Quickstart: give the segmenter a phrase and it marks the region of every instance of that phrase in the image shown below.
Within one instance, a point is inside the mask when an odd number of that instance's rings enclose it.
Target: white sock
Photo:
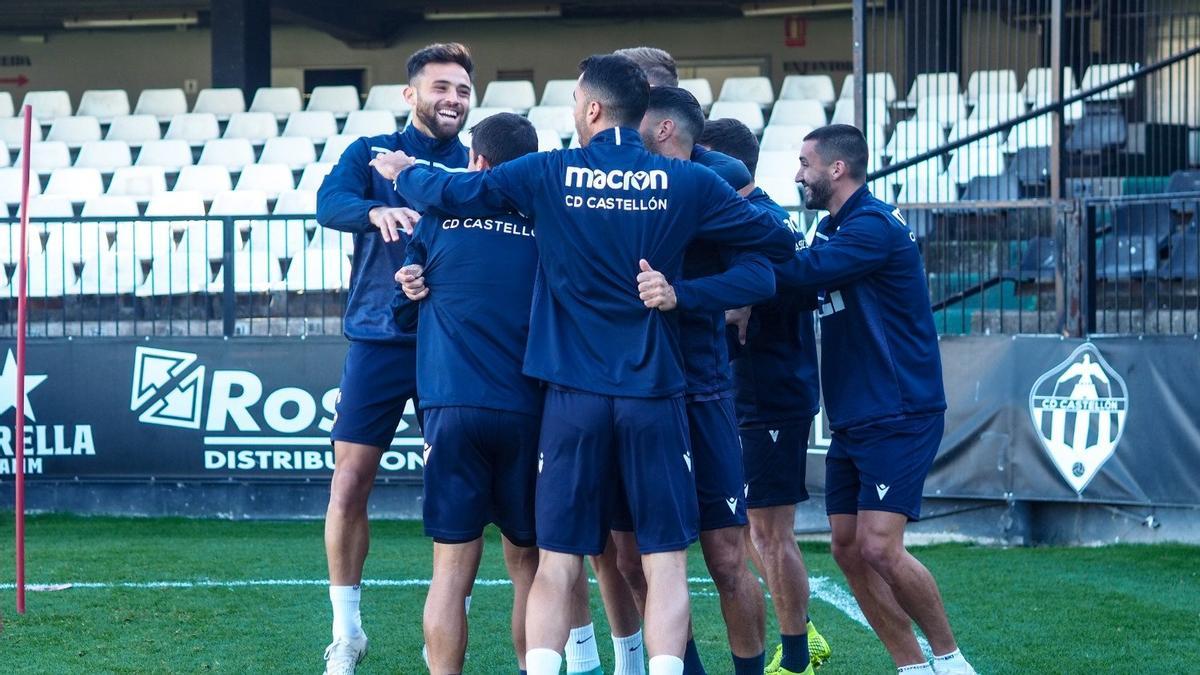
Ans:
[[[625,637],[611,636],[614,647],[615,664],[613,675],[646,675],[642,630],[639,630],[633,634]]]
[[[527,650],[526,659],[526,668],[528,675],[558,675],[562,664],[562,656],[553,650],[542,648]]]
[[[361,590],[361,585],[345,586],[330,585],[329,593],[333,614],[333,620],[332,631],[334,638],[342,637],[355,638],[363,635],[359,608],[360,604]]]
[[[596,644],[593,624],[589,623],[585,626],[572,628],[567,642],[565,646],[565,654],[568,673],[586,673],[601,665]]]
[[[961,670],[969,672],[970,667],[960,650],[956,650],[948,654],[940,656],[934,655],[932,662],[933,668],[935,672],[945,669],[950,668],[957,672]]]
[[[684,664],[681,658],[669,655],[658,655],[649,659],[649,675],[683,675]]]
[[[929,675],[933,673],[932,667],[927,663],[918,663],[920,664],[915,664],[903,666],[897,669],[898,675]]]

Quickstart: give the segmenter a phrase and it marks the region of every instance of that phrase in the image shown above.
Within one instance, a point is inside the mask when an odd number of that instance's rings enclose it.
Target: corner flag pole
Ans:
[[[24,454],[26,345],[27,289],[28,260],[27,241],[29,195],[30,189],[30,162],[32,115],[32,107],[28,104],[23,106],[22,183],[20,210],[20,242],[17,272],[18,277],[17,346],[17,371],[15,399],[15,436],[16,454],[15,491],[16,607],[18,614],[24,614],[26,609],[25,596],[25,581],[24,520],[25,510],[24,477]]]

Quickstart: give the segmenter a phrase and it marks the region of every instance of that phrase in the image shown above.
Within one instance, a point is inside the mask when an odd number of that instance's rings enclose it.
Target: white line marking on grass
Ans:
[[[809,581],[812,596],[823,601],[837,609],[873,633],[873,630],[855,599],[851,593],[835,582],[826,577],[810,577]],[[926,639],[918,633],[917,640],[922,650],[927,657],[932,657],[932,651]]]

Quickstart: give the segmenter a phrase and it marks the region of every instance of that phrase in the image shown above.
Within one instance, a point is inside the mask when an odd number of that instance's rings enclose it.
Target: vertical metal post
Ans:
[[[854,113],[855,125],[865,133],[867,132],[866,105],[867,96],[866,69],[866,20],[867,0],[853,0],[852,34],[854,91]]]
[[[1051,0],[1051,45],[1050,50],[1051,90],[1056,101],[1062,101],[1064,94],[1063,70],[1065,54],[1063,0]],[[1062,199],[1064,194],[1065,178],[1064,174],[1065,164],[1064,142],[1065,136],[1064,116],[1065,110],[1057,109],[1051,117],[1050,178],[1050,198],[1054,200]]]
[[[1084,322],[1083,318],[1088,310],[1083,290],[1083,280],[1088,271],[1082,268],[1082,244],[1084,228],[1082,222],[1086,216],[1080,213],[1080,209],[1059,208],[1055,210],[1060,224],[1059,231],[1063,238],[1059,247],[1059,268],[1061,282],[1057,284],[1056,299],[1058,303],[1059,327],[1062,334],[1071,337],[1079,337],[1083,334]]]
[[[234,261],[235,239],[238,235],[236,231],[234,218],[223,217],[221,223],[223,230],[222,280],[223,284],[222,299],[223,334],[227,338],[233,336],[235,328],[236,316],[235,280]]]

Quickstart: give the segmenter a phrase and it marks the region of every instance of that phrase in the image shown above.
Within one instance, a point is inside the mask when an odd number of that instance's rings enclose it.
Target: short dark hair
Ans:
[[[705,118],[701,107],[694,95],[682,88],[665,86],[651,88],[648,101],[647,114],[660,113],[673,120],[678,128],[694,143],[699,138],[705,127]]]
[[[833,124],[816,129],[805,136],[804,141],[815,141],[817,152],[825,162],[843,161],[847,165],[850,177],[859,180],[865,179],[868,165],[869,151],[864,134],[855,126],[843,124]]]
[[[634,61],[644,72],[650,85],[654,87],[668,86],[677,87],[679,80],[675,61],[669,53],[661,49],[653,47],[643,46],[616,50],[614,54],[625,56]]]
[[[464,68],[470,78],[473,78],[474,66],[469,49],[461,43],[454,42],[450,43],[436,43],[428,45],[413,53],[407,61],[407,73],[410,81],[416,77],[425,66],[431,63],[440,63],[457,64]]]
[[[588,90],[605,108],[608,119],[616,125],[637,128],[646,111],[650,89],[645,73],[633,60],[625,56],[608,54],[589,56],[579,64],[582,75],[580,87]]]
[[[533,125],[525,118],[513,113],[499,113],[486,117],[471,128],[471,146],[476,156],[485,156],[492,167],[537,151],[538,147],[537,134]]]
[[[756,170],[759,157],[759,144],[753,132],[741,121],[729,117],[708,121],[696,142],[701,145],[742,161],[753,176]]]

